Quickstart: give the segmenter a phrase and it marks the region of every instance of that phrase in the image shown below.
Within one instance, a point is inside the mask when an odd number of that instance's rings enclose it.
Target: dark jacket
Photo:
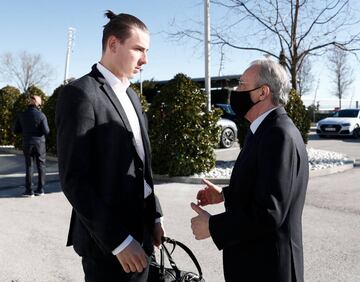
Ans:
[[[59,173],[63,192],[73,207],[68,240],[68,245],[73,245],[75,250],[79,255],[96,257],[109,254],[131,234],[141,245],[143,241],[144,227],[148,226],[151,230],[154,226],[155,218],[160,216],[161,210],[155,199],[154,192],[144,200],[144,178],[153,189],[150,155],[150,145],[147,133],[145,115],[142,111],[139,99],[135,92],[129,88],[127,92],[133,104],[139,119],[143,139],[145,154],[145,164],[143,164],[136,150],[135,142],[128,119],[116,95],[94,64],[92,71],[83,77],[67,85],[60,94],[57,101],[56,116],[58,155]],[[152,250],[144,250],[149,254]]]
[[[223,190],[225,201],[225,212],[211,217],[209,223],[211,236],[217,247],[223,251],[225,281],[254,281],[263,282],[270,281],[283,282],[304,281],[303,266],[302,217],[309,172],[307,152],[300,133],[282,107],[274,110],[266,117],[240,154],[235,164],[230,181],[230,185]]]
[[[15,122],[14,129],[14,133],[21,133],[23,136],[23,144],[38,144],[45,141],[45,137],[50,132],[46,116],[34,106],[29,106],[27,110],[19,114]]]

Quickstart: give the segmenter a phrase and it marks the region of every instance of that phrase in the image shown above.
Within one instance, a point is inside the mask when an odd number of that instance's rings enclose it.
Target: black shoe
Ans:
[[[34,192],[32,191],[27,190],[21,195],[24,197],[34,197]]]
[[[35,192],[35,196],[43,196],[45,194],[44,191],[45,190],[36,190]]]

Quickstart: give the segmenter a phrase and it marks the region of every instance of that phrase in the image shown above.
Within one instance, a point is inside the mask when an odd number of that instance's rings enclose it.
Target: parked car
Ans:
[[[360,109],[344,109],[338,111],[331,117],[326,118],[321,120],[317,123],[317,127],[316,131],[319,137],[332,136],[350,136],[359,137],[360,115]]]
[[[215,104],[214,107],[216,108],[220,108],[223,112],[223,113],[217,124],[221,127],[220,142],[219,140],[220,147],[224,148],[228,148],[232,147],[237,138],[238,131],[237,128],[235,121],[235,114],[232,110],[230,105],[226,104]]]
[[[236,119],[236,115],[229,104],[214,104],[214,108],[218,108],[222,110],[223,112],[222,117],[228,119],[232,120],[234,123]]]

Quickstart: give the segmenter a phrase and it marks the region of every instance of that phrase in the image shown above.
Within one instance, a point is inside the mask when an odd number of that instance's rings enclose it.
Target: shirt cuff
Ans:
[[[133,239],[133,238],[130,234],[119,246],[112,251],[112,254],[115,255],[119,254],[122,251],[130,244]]]
[[[164,221],[163,217],[160,217],[155,219],[155,223],[161,223],[161,225],[163,225],[163,221]]]

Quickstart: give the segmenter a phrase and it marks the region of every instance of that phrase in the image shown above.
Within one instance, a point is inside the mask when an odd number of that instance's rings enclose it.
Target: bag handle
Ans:
[[[189,255],[196,267],[199,275],[199,278],[201,281],[202,277],[202,271],[199,263],[192,251],[186,246],[182,243],[168,237],[162,237],[162,245],[169,260],[170,264],[175,271],[176,273],[180,275],[180,272],[171,256],[174,250],[177,245],[180,247]],[[168,243],[173,245],[173,249],[170,254],[164,243]],[[161,253],[161,264],[164,265],[163,255]]]

